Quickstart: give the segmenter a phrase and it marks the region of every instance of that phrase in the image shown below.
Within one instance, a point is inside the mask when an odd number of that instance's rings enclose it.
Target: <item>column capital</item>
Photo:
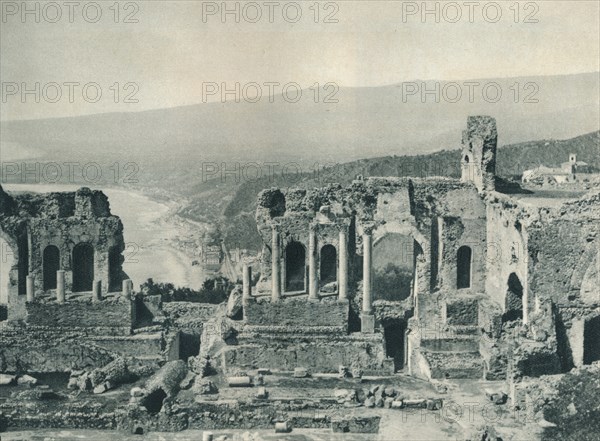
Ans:
[[[373,231],[376,229],[376,225],[373,223],[366,223],[361,225],[362,233],[363,237],[365,235],[371,236],[373,235]]]

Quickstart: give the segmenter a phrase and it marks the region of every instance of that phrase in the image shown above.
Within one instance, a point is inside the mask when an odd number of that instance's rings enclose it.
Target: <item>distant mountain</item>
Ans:
[[[187,164],[202,161],[276,161],[307,160],[341,162],[354,159],[392,154],[428,153],[458,145],[467,115],[488,114],[497,118],[501,145],[543,138],[562,139],[597,130],[600,118],[598,73],[572,75],[473,80],[479,86],[472,86],[473,102],[469,102],[469,85],[464,81],[448,82],[418,81],[371,88],[341,88],[334,97],[339,103],[324,103],[326,92],[322,90],[316,104],[313,91],[305,90],[300,101],[294,104],[286,102],[280,94],[270,104],[266,96],[258,103],[239,102],[211,103],[142,112],[102,114],[69,118],[1,122],[1,160],[14,160],[19,151],[42,160],[80,160],[113,161],[119,158],[129,161],[153,160],[158,163]],[[425,90],[435,90],[439,91],[422,95]],[[502,94],[495,103],[498,91]]]
[[[196,185],[190,204],[181,210],[181,215],[202,220],[217,219],[227,243],[245,248],[255,249],[261,245],[253,219],[258,193],[263,189],[273,187],[299,187],[312,188],[335,182],[347,185],[358,175],[369,176],[407,176],[422,177],[435,176],[460,177],[460,149],[454,149],[424,155],[406,156],[389,156],[357,160],[321,170],[317,173],[307,173],[300,175],[280,175],[273,179],[268,178],[227,186],[221,184],[218,179]],[[578,161],[583,161],[600,170],[600,130],[567,140],[551,140],[531,141],[502,147],[497,150],[497,174],[502,177],[518,179],[524,170],[540,165],[557,166],[566,161],[570,153],[576,153]]]

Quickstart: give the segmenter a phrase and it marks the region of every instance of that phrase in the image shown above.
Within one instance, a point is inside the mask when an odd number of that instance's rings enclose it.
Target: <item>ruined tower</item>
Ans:
[[[489,116],[469,116],[467,122],[467,130],[463,131],[462,143],[461,166],[461,182],[473,182],[479,191],[490,190],[495,190],[495,174],[497,139],[497,131],[495,119]]]

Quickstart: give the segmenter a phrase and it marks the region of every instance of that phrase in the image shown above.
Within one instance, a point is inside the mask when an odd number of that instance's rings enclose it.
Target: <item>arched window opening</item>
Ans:
[[[329,244],[321,247],[320,258],[320,287],[333,283],[337,281],[337,253],[335,247]]]
[[[398,233],[388,233],[374,244],[373,261],[373,296],[374,300],[381,300],[400,301],[410,297],[413,288],[415,269],[415,242],[411,235]]]
[[[523,318],[523,287],[518,277],[515,273],[511,273],[508,279],[507,291],[505,301],[505,312],[503,318],[504,322],[512,321]]]
[[[463,246],[458,249],[457,256],[457,289],[470,288],[471,284],[471,268],[472,252],[470,247],[466,246]]]
[[[60,253],[58,247],[53,245],[49,245],[44,249],[43,256],[43,287],[44,291],[56,289],[57,285],[57,272],[60,268]]]
[[[73,251],[73,260],[72,264],[73,274],[73,283],[72,292],[78,292],[91,291],[92,289],[94,277],[94,249],[90,244],[84,243],[76,245]]]
[[[306,255],[305,249],[303,245],[297,242],[292,242],[287,245],[285,252],[285,290],[289,292],[300,291],[305,291]]]

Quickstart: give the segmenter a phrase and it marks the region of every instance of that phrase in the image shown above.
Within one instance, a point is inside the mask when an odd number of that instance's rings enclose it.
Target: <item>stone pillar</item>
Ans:
[[[366,333],[370,333],[374,332],[374,318],[372,310],[372,238],[371,234],[365,233],[363,236],[363,295],[361,321],[361,332]]]
[[[65,301],[65,271],[63,270],[58,270],[57,273],[57,281],[56,298],[58,303],[64,303]]]
[[[308,300],[319,300],[319,294],[318,292],[319,288],[318,284],[319,284],[317,272],[317,241],[315,229],[311,228],[309,238],[309,273]]]
[[[133,289],[133,283],[131,279],[124,279],[122,283],[122,295],[126,297],[130,297],[132,293]]]
[[[347,238],[347,234],[345,230],[340,230],[339,235],[339,253],[338,284],[338,292],[339,300],[346,300],[348,296],[347,289],[348,291],[348,261]]]
[[[33,276],[29,275],[26,278],[26,301],[29,302],[33,302],[35,298],[35,291],[34,280]]]
[[[251,272],[252,270],[250,266],[244,263],[243,268],[243,302],[246,303],[251,299]]]
[[[271,261],[272,259],[272,301],[275,302],[279,301],[281,294],[281,278],[280,255],[280,241],[279,232],[275,229],[273,229],[272,238]]]
[[[92,297],[92,301],[97,302],[101,301],[102,299],[102,294],[101,288],[102,290],[101,280],[94,280],[93,283]]]

